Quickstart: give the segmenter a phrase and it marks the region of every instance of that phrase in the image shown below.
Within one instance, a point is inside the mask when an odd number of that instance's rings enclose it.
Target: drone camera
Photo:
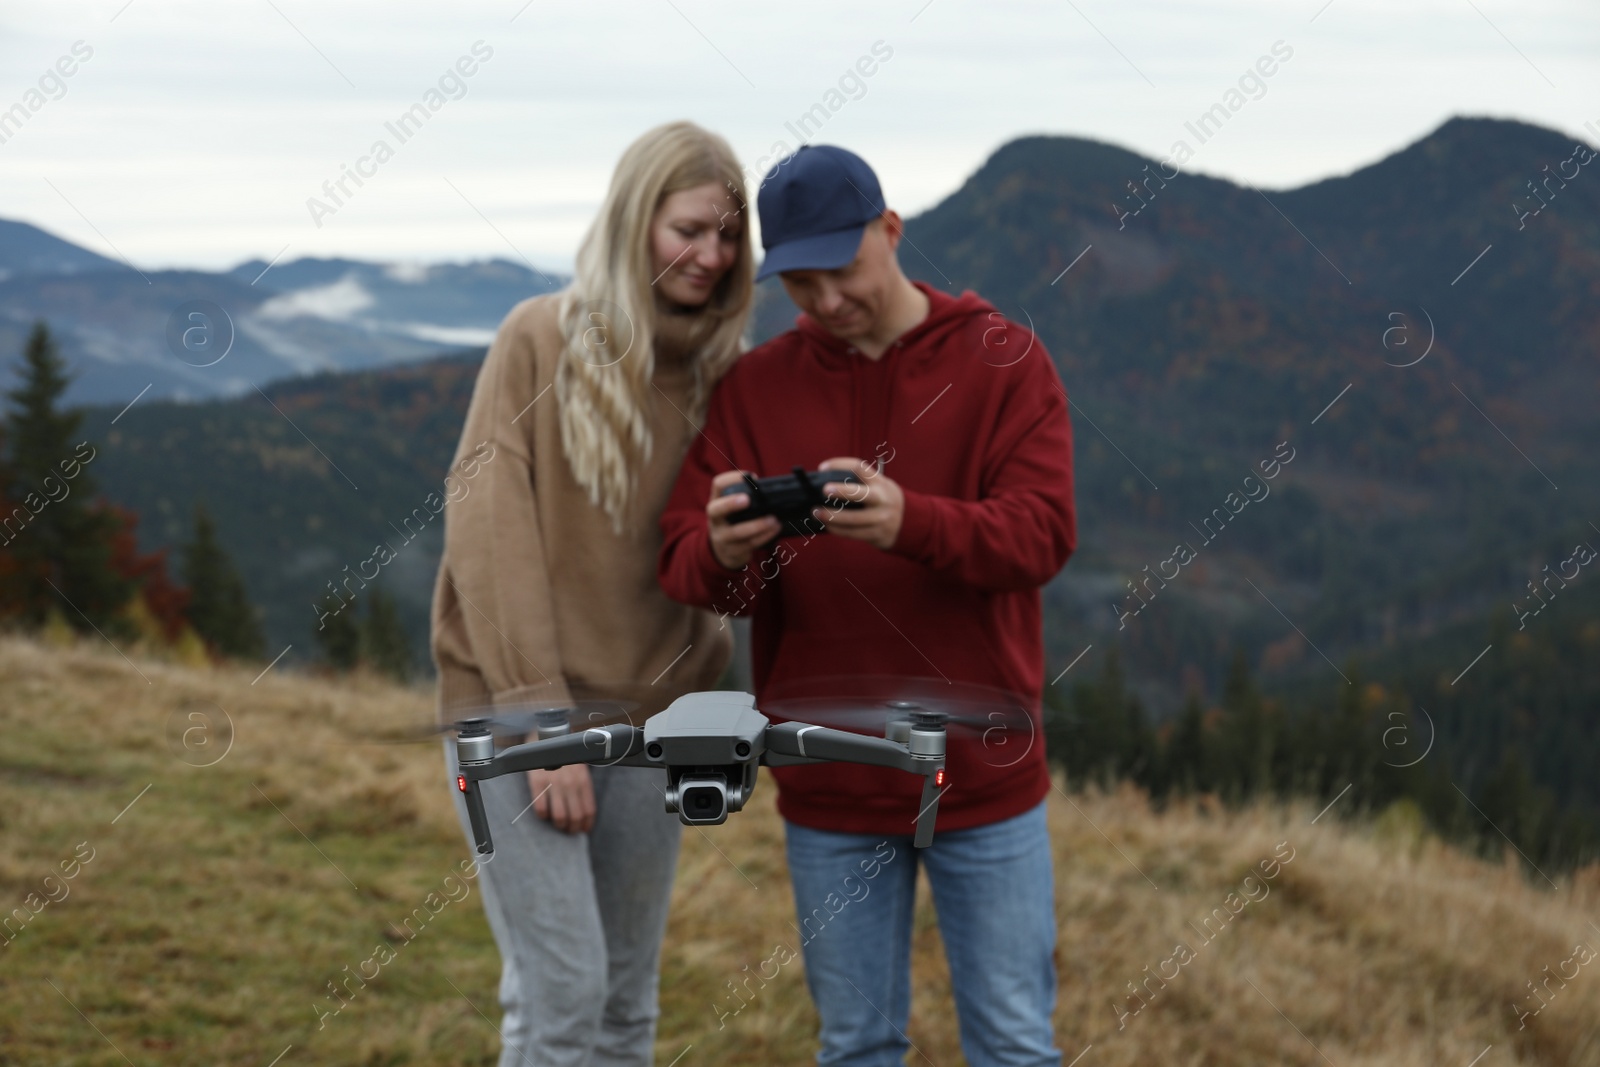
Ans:
[[[756,782],[757,763],[747,763],[716,766],[668,767],[669,783],[664,793],[665,811],[679,815],[680,821],[687,825],[717,825],[725,822],[729,814],[740,811],[753,792]]]
[[[727,808],[725,785],[717,780],[692,784],[683,790],[680,799],[684,814],[696,822],[719,822],[726,816]]]
[[[744,791],[741,784],[730,787],[724,774],[684,774],[666,793],[667,811],[678,813],[682,822],[689,825],[717,825],[725,822],[730,813],[743,807]]]

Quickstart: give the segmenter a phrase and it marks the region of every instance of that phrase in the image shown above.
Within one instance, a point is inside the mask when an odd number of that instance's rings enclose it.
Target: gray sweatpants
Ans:
[[[660,770],[624,767],[591,767],[597,812],[591,832],[569,835],[535,815],[525,774],[510,774],[481,783],[495,854],[480,870],[480,890],[490,926],[503,960],[499,997],[503,1014],[501,1067],[650,1067],[658,1010],[659,961],[679,843],[680,823],[663,809],[664,774]],[[455,786],[454,739],[445,739],[450,791],[467,841],[472,837],[465,804]]]

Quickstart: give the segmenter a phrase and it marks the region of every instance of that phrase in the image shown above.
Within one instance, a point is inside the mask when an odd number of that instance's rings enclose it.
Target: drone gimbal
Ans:
[[[494,852],[478,783],[505,774],[581,763],[665,768],[665,805],[687,825],[716,825],[744,806],[756,785],[757,767],[845,762],[893,768],[925,777],[913,843],[920,848],[932,843],[938,800],[945,787],[946,715],[905,701],[890,705],[905,715],[889,720],[882,738],[793,721],[773,723],[756,709],[752,694],[716,691],[687,694],[647,720],[642,729],[623,722],[575,731],[561,708],[538,713],[537,739],[496,752],[487,719],[464,719],[456,740],[457,786],[465,798],[478,854]]]

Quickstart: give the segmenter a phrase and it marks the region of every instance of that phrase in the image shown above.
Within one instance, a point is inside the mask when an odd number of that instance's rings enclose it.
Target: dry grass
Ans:
[[[0,950],[0,1064],[271,1064],[311,1064],[493,1064],[497,955],[474,897],[448,904],[409,942],[396,928],[468,855],[450,809],[438,746],[351,745],[349,737],[428,719],[431,695],[366,678],[332,681],[273,671],[253,685],[254,669],[197,670],[145,659],[130,663],[102,644],[59,648],[0,638],[0,908],[47,900],[45,879],[85,841],[94,855]],[[1424,836],[1401,814],[1356,828],[1302,807],[1228,812],[1203,802],[1154,815],[1134,792],[1050,799],[1060,921],[1058,1044],[1083,1067],[1122,1064],[1458,1065],[1501,1064],[1600,1064],[1600,959],[1582,970],[1521,1030],[1512,1003],[1537,1007],[1527,984],[1555,972],[1579,942],[1600,949],[1600,871],[1560,877],[1558,890],[1509,866],[1484,864]],[[664,960],[660,1064],[809,1064],[815,1023],[797,960],[719,1029],[730,981],[795,941],[772,783],[764,781],[750,810],[717,829],[687,832]],[[950,1067],[962,1063],[936,927],[925,897],[917,924],[911,1062]],[[1212,944],[1194,929],[1282,841],[1295,856]],[[1181,940],[1196,954],[1142,1012],[1117,1024],[1126,984],[1157,970]],[[396,955],[338,1014],[317,1025],[327,983],[354,970],[382,944]],[[229,715],[237,737],[219,763],[180,744],[191,711]]]

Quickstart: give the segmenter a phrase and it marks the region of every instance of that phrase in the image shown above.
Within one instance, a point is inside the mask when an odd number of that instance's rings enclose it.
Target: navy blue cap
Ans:
[[[756,276],[757,281],[782,271],[839,268],[855,258],[865,226],[887,209],[877,177],[869,165],[855,154],[837,146],[807,144],[779,162],[763,180],[758,193],[758,208],[765,256]]]

